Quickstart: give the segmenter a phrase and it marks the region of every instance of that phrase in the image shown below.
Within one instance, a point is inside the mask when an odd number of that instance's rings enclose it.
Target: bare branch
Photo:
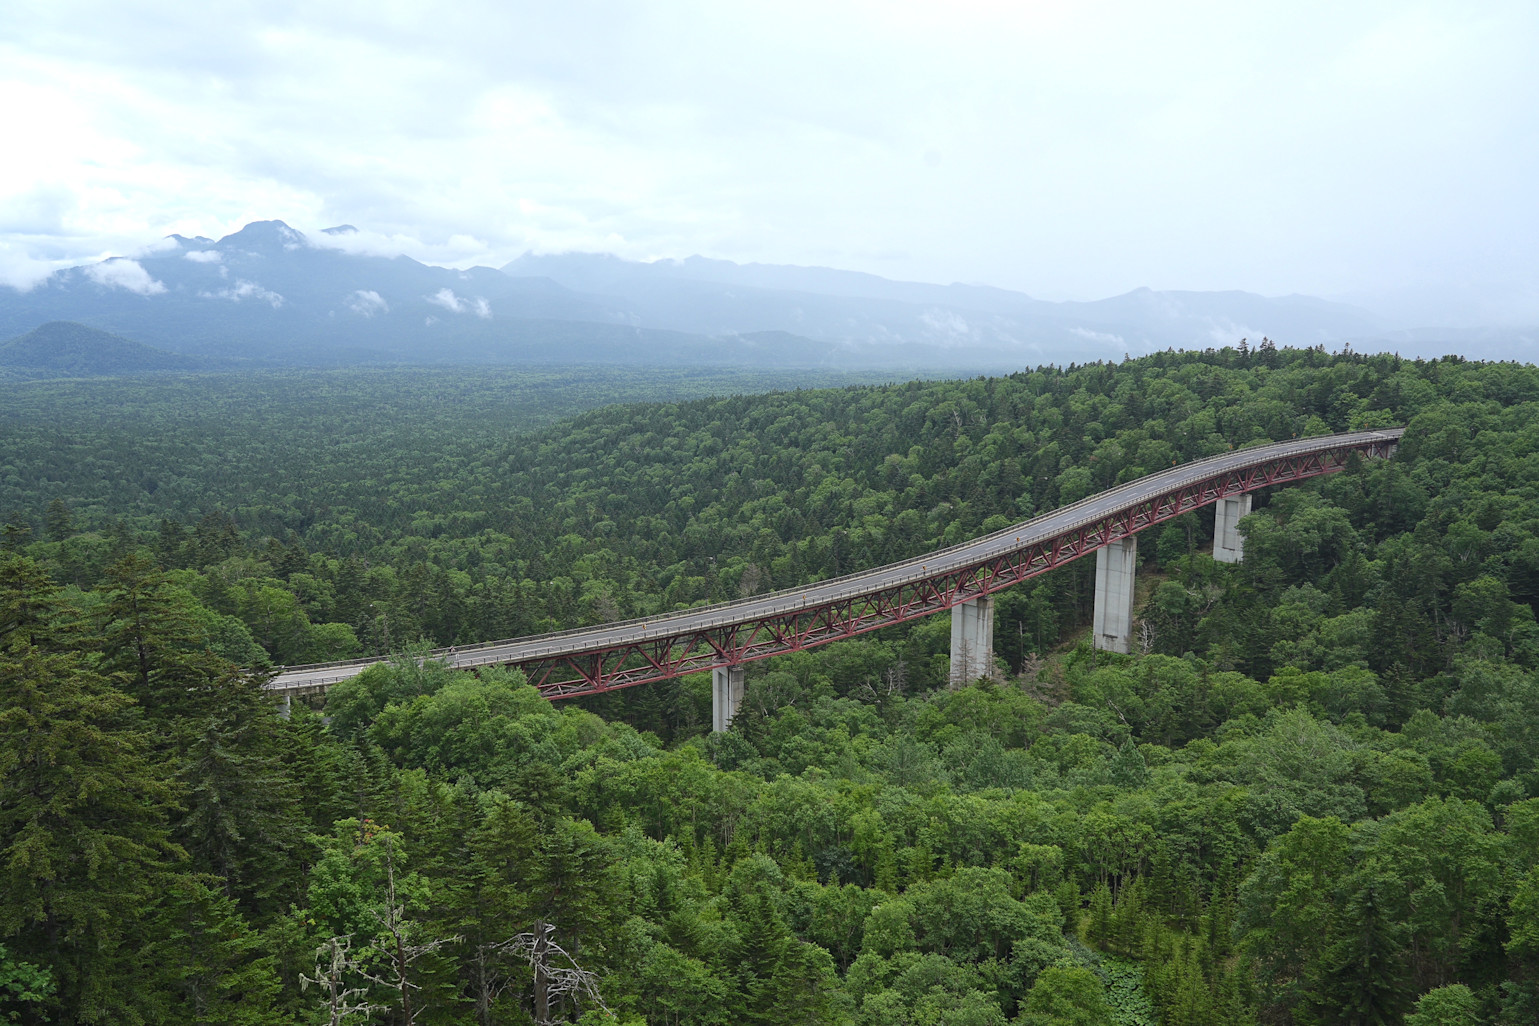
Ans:
[[[352,956],[350,934],[331,938],[316,949],[316,973],[314,977],[300,974],[301,989],[316,985],[323,987],[322,1006],[329,1012],[330,1026],[341,1026],[353,1015],[369,1015],[374,1012],[386,1010],[386,1006],[358,999],[367,994],[368,986],[348,986],[345,980],[347,973],[373,984],[388,986],[384,981],[366,971],[362,962]]]
[[[1157,639],[1157,630],[1152,622],[1147,619],[1137,621],[1137,634],[1139,651],[1141,655],[1147,655],[1152,651]]]
[[[496,946],[500,950],[522,957],[535,969],[537,982],[542,982],[545,990],[542,1002],[537,994],[537,1003],[548,1006],[563,997],[569,997],[576,1001],[583,996],[606,1012],[611,1012],[602,999],[597,983],[597,975],[583,968],[553,939],[556,928],[551,922],[536,925],[536,930],[519,934]],[[537,1008],[536,1023],[546,1026],[554,1020],[542,1016]],[[551,964],[552,954],[566,961],[567,965]]]

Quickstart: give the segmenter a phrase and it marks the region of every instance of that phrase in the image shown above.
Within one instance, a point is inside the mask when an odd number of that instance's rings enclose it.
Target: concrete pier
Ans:
[[[1243,560],[1243,537],[1238,530],[1238,520],[1251,512],[1252,494],[1246,493],[1239,496],[1220,499],[1215,505],[1215,524],[1213,558],[1218,562],[1237,563]]]
[[[727,730],[740,707],[744,696],[744,667],[740,665],[714,668],[712,672],[713,678],[713,732],[723,732]]]
[[[955,605],[951,609],[950,682],[956,686],[965,685],[981,678],[994,676],[993,652],[994,602],[992,596],[983,596]]]
[[[1096,583],[1093,624],[1093,644],[1099,650],[1125,654],[1130,652],[1132,641],[1135,576],[1137,560],[1137,537],[1130,536],[1097,550]]]

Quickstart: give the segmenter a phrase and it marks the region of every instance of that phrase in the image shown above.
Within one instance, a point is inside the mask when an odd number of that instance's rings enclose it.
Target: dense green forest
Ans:
[[[0,413],[0,870],[0,1013],[25,1022],[286,1023],[1018,1024],[1371,1024],[1528,1026],[1539,1009],[1539,368],[1266,348],[1178,354],[977,380],[765,392],[753,382],[655,381],[651,401],[560,415],[619,395],[624,379],[519,384],[485,370],[7,385]],[[1140,547],[1142,652],[1124,658],[1088,649],[1088,560],[1012,589],[997,603],[998,680],[948,688],[944,616],[751,667],[745,706],[728,733],[710,735],[708,677],[552,705],[509,670],[460,675],[410,655],[420,645],[485,640],[742,596],[873,566],[988,531],[1172,464],[1255,442],[1393,423],[1409,427],[1396,458],[1257,497],[1241,565],[1211,560],[1211,513],[1156,528]],[[260,690],[267,664],[404,651],[283,720]]]

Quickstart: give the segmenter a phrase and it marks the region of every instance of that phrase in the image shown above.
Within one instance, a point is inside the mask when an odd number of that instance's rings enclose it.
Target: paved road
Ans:
[[[855,598],[898,584],[916,582],[963,568],[1037,544],[1152,498],[1225,472],[1250,468],[1272,460],[1380,441],[1398,441],[1405,429],[1395,428],[1302,439],[1234,451],[1165,470],[1108,490],[1004,530],[902,562],[819,583],[714,606],[538,636],[437,650],[432,655],[460,668],[522,662],[686,634],[700,629],[753,621]],[[283,669],[267,686],[274,691],[310,691],[351,677],[381,660],[370,659]]]

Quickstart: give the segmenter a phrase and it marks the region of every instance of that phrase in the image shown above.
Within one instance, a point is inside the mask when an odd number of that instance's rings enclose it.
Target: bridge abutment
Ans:
[[[965,685],[979,679],[994,676],[993,650],[994,599],[986,595],[953,606],[951,611],[950,682],[955,686]]]
[[[1129,536],[1097,550],[1096,581],[1093,623],[1093,645],[1098,650],[1127,654],[1131,650],[1133,622],[1135,578],[1137,558],[1137,536]]]
[[[743,700],[745,671],[742,665],[715,667],[712,672],[712,698],[713,732],[723,732],[727,730],[738,711]]]
[[[1243,561],[1244,538],[1238,531],[1238,520],[1251,512],[1252,494],[1246,493],[1236,497],[1219,499],[1215,505],[1215,524],[1213,557],[1217,562],[1236,563]]]

